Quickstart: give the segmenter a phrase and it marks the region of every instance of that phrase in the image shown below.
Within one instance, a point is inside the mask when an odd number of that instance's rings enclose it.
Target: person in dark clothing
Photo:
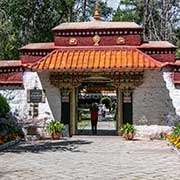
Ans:
[[[92,103],[92,106],[90,110],[91,110],[91,122],[92,130],[92,134],[97,134],[97,128],[98,114],[99,108],[98,110],[98,105],[94,103],[93,105]]]

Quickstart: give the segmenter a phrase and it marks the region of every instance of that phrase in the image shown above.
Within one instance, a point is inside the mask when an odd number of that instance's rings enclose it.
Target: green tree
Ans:
[[[5,1],[0,1],[0,59],[14,59],[18,58],[18,53],[16,49],[18,46],[16,30],[14,28],[12,23],[7,17],[7,13],[4,6]]]
[[[28,43],[33,42],[40,42],[53,41],[53,36],[51,30],[52,28],[61,22],[68,21],[72,19],[73,14],[71,12],[75,3],[75,0],[52,0],[54,1],[48,0],[4,0],[0,2],[0,39],[1,37],[0,46],[0,59],[18,59],[18,48]]]
[[[141,25],[143,25],[144,29],[144,40],[167,40],[178,46],[179,46],[179,39],[180,33],[178,29],[180,17],[180,5],[178,0],[121,0],[119,4],[119,6],[113,17],[114,22],[115,21],[133,21]],[[177,54],[178,56],[178,51]]]
[[[143,1],[141,0],[121,0],[119,3],[119,5],[113,16],[112,20],[115,21],[133,21],[139,24],[142,24],[143,14]]]
[[[26,44],[36,42],[46,42],[53,41],[53,37],[51,29],[60,23],[65,22],[86,21],[90,20],[94,12],[95,0],[33,0],[0,0],[0,39],[1,37],[0,46],[0,59],[18,59],[18,48]],[[107,6],[107,2],[99,1],[102,16],[106,19],[110,19],[113,10]]]
[[[176,54],[176,58],[179,59],[180,59],[180,49],[177,49]]]
[[[102,97],[100,101],[101,104],[105,104],[106,108],[110,108],[112,103],[111,98],[107,97]]]
[[[73,17],[75,18],[74,21],[89,21],[91,20],[94,13],[95,6],[96,2],[96,0],[76,0],[75,6],[74,10],[76,15]],[[111,17],[113,13],[113,9],[110,7],[108,7],[106,0],[105,2],[101,0],[97,1],[99,2],[99,7],[100,13],[103,19],[106,20],[111,20]]]
[[[19,46],[17,39],[17,35],[16,32],[15,32],[11,22],[9,21],[4,21],[0,20],[0,40],[1,38],[0,45],[0,59],[18,59],[19,55],[17,49]]]
[[[5,97],[3,97],[0,93],[0,117],[5,117],[10,110],[10,107]]]

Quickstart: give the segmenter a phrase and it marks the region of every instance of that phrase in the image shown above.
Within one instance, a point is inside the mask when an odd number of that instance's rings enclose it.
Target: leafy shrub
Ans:
[[[125,124],[124,124],[122,128],[120,130],[122,134],[127,134],[132,133],[132,134],[136,132],[136,130],[134,126],[134,125],[127,123]]]
[[[7,134],[8,130],[7,121],[5,118],[0,118],[0,136]]]
[[[110,107],[112,103],[111,98],[107,97],[102,97],[104,98],[101,98],[100,102],[101,104],[105,104],[106,108],[110,108]]]
[[[173,128],[172,135],[174,137],[180,137],[180,123],[179,123]]]
[[[134,125],[127,123],[123,125],[123,126],[120,130],[120,132],[126,140],[132,140],[134,137],[136,131],[136,127],[135,129]]]
[[[7,118],[0,118],[0,136],[7,134],[14,134],[12,133],[22,134],[22,129],[20,125],[10,116],[9,115],[5,117]]]
[[[5,97],[3,97],[0,93],[0,117],[6,117],[7,113],[10,111],[10,107]]]
[[[64,124],[63,124],[58,121],[52,121],[48,123],[47,127],[47,131],[51,134],[57,132],[62,132],[64,129]]]
[[[18,123],[17,119],[10,111],[10,107],[5,97],[3,97],[0,93],[0,144],[2,144],[9,141],[14,140],[18,137],[22,137],[23,139],[24,134],[23,134],[21,126]]]

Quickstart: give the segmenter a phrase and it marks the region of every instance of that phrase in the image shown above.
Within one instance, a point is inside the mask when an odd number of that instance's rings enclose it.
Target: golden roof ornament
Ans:
[[[118,36],[116,43],[119,45],[125,44],[125,38],[124,38],[120,36],[119,38]]]
[[[93,41],[95,46],[99,46],[99,43],[101,39],[100,36],[96,35],[93,37]]]
[[[96,3],[94,14],[94,19],[97,20],[101,20],[100,13],[99,14],[99,9],[98,0]]]

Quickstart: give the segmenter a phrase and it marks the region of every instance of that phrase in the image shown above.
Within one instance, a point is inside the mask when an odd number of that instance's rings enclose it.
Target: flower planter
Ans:
[[[120,128],[120,134],[122,134],[125,139],[128,140],[132,140],[134,138],[136,131],[136,130],[133,124],[125,123],[127,124],[122,125],[124,126]]]
[[[176,151],[179,156],[180,156],[180,137],[174,137],[170,135],[167,135],[166,138],[171,145],[172,149]]]
[[[62,133],[60,132],[56,132],[51,134],[51,138],[54,140],[58,140],[62,137]]]
[[[58,121],[53,121],[49,122],[47,126],[47,130],[49,133],[50,135],[51,133],[51,138],[54,140],[59,140],[62,135],[62,131],[64,130],[64,124],[63,124]]]
[[[21,139],[20,138],[16,138],[18,139],[7,142],[4,144],[0,145],[0,151],[1,151],[8,148],[9,147],[15,145],[19,143]]]
[[[130,133],[128,134],[124,134],[123,136],[125,140],[133,140],[133,139],[135,135],[134,133]]]
[[[177,150],[179,148],[180,150],[180,137],[174,137],[170,135],[167,135],[166,138],[173,146],[176,146]]]

